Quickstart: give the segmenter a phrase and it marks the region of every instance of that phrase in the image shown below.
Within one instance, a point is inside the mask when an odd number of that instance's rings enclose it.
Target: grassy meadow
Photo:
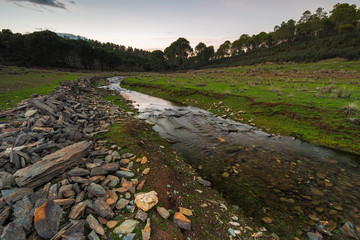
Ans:
[[[316,144],[336,149],[360,154],[360,61],[346,61],[339,59],[334,59],[315,63],[291,64],[265,64],[253,66],[246,66],[200,70],[174,73],[138,73],[125,79],[122,86],[152,95],[203,108],[222,116],[253,125],[268,132],[292,136]]]
[[[46,95],[52,92],[55,87],[59,86],[60,82],[66,80],[75,80],[82,76],[86,76],[95,75],[89,73],[69,72],[53,70],[44,70],[15,67],[0,66],[0,110],[2,110],[16,106],[17,103],[24,99],[28,98],[35,93],[39,95]]]

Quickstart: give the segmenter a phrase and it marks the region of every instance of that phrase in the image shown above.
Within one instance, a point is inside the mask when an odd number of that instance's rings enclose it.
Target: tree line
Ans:
[[[60,37],[55,33],[47,30],[26,34],[12,33],[10,29],[5,29],[0,32],[0,63],[8,65],[12,64],[29,67],[29,66],[50,67],[91,70],[142,70],[144,65],[150,57],[150,52],[130,47],[108,43],[102,43],[92,40],[77,39],[77,40]]]
[[[274,30],[268,33],[262,32],[253,35],[243,34],[233,42],[227,40],[215,51],[214,47],[201,42],[193,49],[187,39],[181,37],[175,41],[163,51],[157,50],[152,52],[110,43],[101,43],[97,41],[80,39],[74,40],[59,37],[56,33],[49,31],[44,31],[25,34],[13,33],[7,29],[0,31],[0,64],[14,64],[22,66],[32,66],[55,67],[92,70],[137,70],[154,71],[177,70],[206,67],[227,66],[243,64],[252,64],[269,61],[315,61],[335,57],[344,57],[349,59],[360,58],[359,44],[360,40],[360,11],[355,4],[351,5],[347,3],[337,3],[329,13],[325,12],[323,8],[316,9],[314,13],[306,10],[298,21],[291,19],[274,27]]]

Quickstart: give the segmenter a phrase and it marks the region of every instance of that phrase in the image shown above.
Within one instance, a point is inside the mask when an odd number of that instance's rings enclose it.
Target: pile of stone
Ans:
[[[124,239],[131,239],[135,237],[134,229],[140,221],[130,218],[122,222],[116,221],[124,208],[133,213],[138,208],[135,218],[148,223],[142,231],[142,239],[150,239],[150,220],[145,213],[158,203],[157,193],[153,191],[134,195],[136,189],[141,190],[144,185],[144,180],[138,182],[132,170],[134,164],[146,164],[147,157],[137,158],[131,154],[119,154],[119,147],[115,145],[108,151],[105,140],[94,142],[92,137],[98,134],[107,132],[110,125],[127,116],[122,110],[101,99],[92,86],[91,79],[82,79],[76,82],[66,81],[49,96],[35,96],[22,102],[15,108],[2,113],[0,117],[11,117],[16,120],[0,124],[0,236],[1,240],[20,239],[93,239],[106,238],[106,228]],[[185,229],[191,229],[191,221],[185,217],[181,219],[175,216],[174,221]],[[170,214],[166,209],[158,207],[158,213],[166,219]],[[149,174],[150,168],[146,168],[140,175]],[[91,234],[85,236],[85,227]]]

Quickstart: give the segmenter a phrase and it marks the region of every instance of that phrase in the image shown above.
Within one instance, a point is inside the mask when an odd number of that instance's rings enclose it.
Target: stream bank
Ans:
[[[285,238],[305,236],[315,230],[321,231],[322,225],[328,228],[329,235],[336,234],[332,239],[342,238],[340,230],[355,223],[359,226],[359,189],[360,185],[358,156],[343,153],[305,143],[291,138],[268,134],[250,126],[217,117],[201,109],[176,104],[128,90],[115,87],[125,98],[129,99],[140,112],[139,118],[152,122],[156,131],[164,138],[173,143],[176,150],[205,177],[213,183],[216,188],[224,193],[227,198],[244,209],[246,214],[253,217],[259,222],[263,221],[270,230],[278,233]]]

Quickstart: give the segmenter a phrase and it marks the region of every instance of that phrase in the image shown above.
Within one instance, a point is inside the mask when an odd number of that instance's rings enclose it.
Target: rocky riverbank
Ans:
[[[135,118],[129,113],[105,100],[101,96],[92,86],[96,78],[64,82],[51,94],[47,96],[33,95],[30,99],[22,101],[17,107],[0,113],[0,117],[12,119],[0,124],[1,133],[0,138],[0,239],[6,240],[15,239],[178,239],[278,239],[277,235],[255,226],[241,215],[238,209],[227,205],[219,193],[209,187],[211,183],[198,177],[193,169],[181,160],[171,148],[170,144],[158,145],[156,141],[143,138],[132,141],[134,152],[127,152],[129,143],[109,141],[104,135],[110,131],[112,125],[120,125],[131,132],[136,130],[152,132],[151,127]]]

